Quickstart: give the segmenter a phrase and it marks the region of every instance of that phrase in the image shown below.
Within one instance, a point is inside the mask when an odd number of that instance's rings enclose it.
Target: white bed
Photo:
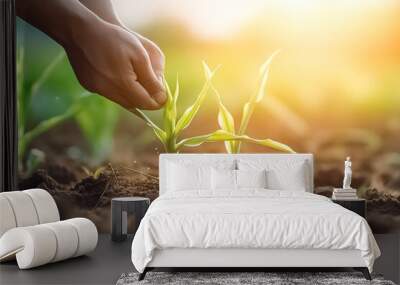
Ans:
[[[347,267],[360,268],[368,279],[375,259],[381,254],[367,223],[362,217],[331,202],[328,198],[313,194],[313,158],[310,154],[163,154],[160,157],[160,197],[154,201],[140,224],[132,245],[132,262],[143,278],[147,270],[156,267]],[[235,185],[231,187],[230,174],[235,175],[234,179]],[[266,186],[259,185],[263,179],[265,172]],[[199,169],[192,176],[193,169]],[[257,174],[261,179],[256,179]]]

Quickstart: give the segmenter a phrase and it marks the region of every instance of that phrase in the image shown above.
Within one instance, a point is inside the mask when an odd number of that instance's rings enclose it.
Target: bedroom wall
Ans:
[[[393,1],[341,1],[337,2],[267,1],[185,1],[137,1],[121,0],[115,1],[115,8],[126,25],[153,40],[163,51],[166,57],[165,77],[173,90],[178,76],[181,91],[178,107],[179,115],[193,102],[204,82],[201,60],[206,60],[211,67],[221,66],[213,80],[226,106],[232,114],[238,127],[244,105],[256,89],[259,67],[276,49],[281,52],[273,59],[265,97],[256,108],[246,133],[255,138],[271,138],[286,144],[298,152],[315,154],[315,193],[330,196],[333,188],[341,186],[343,177],[343,162],[346,156],[351,156],[353,161],[353,187],[358,188],[358,195],[368,200],[368,220],[375,233],[400,233],[400,73],[400,4]],[[20,141],[19,189],[40,187],[48,190],[55,198],[64,217],[86,216],[94,220],[101,231],[109,232],[110,198],[118,196],[145,196],[153,199],[157,197],[158,154],[166,151],[148,126],[137,117],[101,97],[96,95],[80,101],[81,112],[64,118],[56,125],[44,130],[26,145],[21,142],[25,134],[51,118],[63,116],[84,92],[73,72],[63,49],[44,34],[19,19],[17,23],[18,92]],[[205,134],[218,129],[216,96],[210,92],[191,125],[182,134],[182,138]],[[227,151],[223,143],[207,143],[197,147],[180,149],[181,152],[202,152],[223,153]],[[240,152],[275,152],[267,147],[245,143]],[[147,113],[158,125],[162,126],[162,110]]]

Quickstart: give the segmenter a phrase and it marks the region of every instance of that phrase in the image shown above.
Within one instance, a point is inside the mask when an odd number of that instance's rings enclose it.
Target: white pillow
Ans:
[[[237,188],[267,188],[267,172],[265,169],[260,171],[254,170],[235,170],[236,174]]]
[[[308,164],[303,160],[282,159],[272,160],[253,159],[249,160],[240,159],[238,162],[238,169],[243,170],[254,170],[267,169],[267,188],[275,190],[304,191],[310,188],[310,184],[308,172],[309,171]]]
[[[288,172],[284,172],[277,170],[271,170],[267,172],[268,188],[276,190],[280,190],[301,191],[306,192],[306,188],[307,182],[304,173],[303,167],[299,166],[299,167],[292,170]]]
[[[211,167],[186,166],[181,164],[169,163],[167,171],[168,171],[167,187],[168,191],[181,191],[197,189],[211,189]]]
[[[244,170],[217,169],[213,168],[211,173],[212,189],[215,190],[223,189],[228,190],[236,190],[242,188],[267,188],[267,183],[266,170],[257,171],[255,170],[248,171]]]
[[[224,169],[220,169],[212,168],[212,181],[212,189],[215,190],[222,189],[235,190],[236,188],[236,170]]]

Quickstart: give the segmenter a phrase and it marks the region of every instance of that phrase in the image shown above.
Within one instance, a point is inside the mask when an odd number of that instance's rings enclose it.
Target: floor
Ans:
[[[126,241],[118,243],[112,242],[109,234],[100,234],[97,249],[87,256],[83,256],[72,259],[59,262],[28,270],[19,270],[15,262],[9,262],[0,265],[0,285],[29,284],[86,284],[115,284],[122,273],[135,271],[130,259],[130,249],[133,236]]]
[[[97,249],[88,256],[85,256],[28,270],[19,270],[15,262],[4,263],[0,265],[0,285],[28,284],[115,284],[121,274],[125,272],[135,271],[130,260],[130,248],[132,236],[126,241],[119,243],[112,242],[109,235],[100,235]],[[384,275],[386,279],[392,280],[396,283],[400,283],[400,235],[396,234],[387,234],[383,235],[374,235],[382,252],[382,257],[377,260],[375,264],[375,271]]]

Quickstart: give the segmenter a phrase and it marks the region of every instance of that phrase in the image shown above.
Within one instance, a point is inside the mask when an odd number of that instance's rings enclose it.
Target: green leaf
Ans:
[[[107,167],[106,166],[102,166],[98,168],[94,171],[93,176],[94,179],[98,179],[100,176],[100,175],[104,173]]]
[[[107,158],[112,149],[113,137],[114,132],[119,116],[119,107],[115,104],[106,99],[101,96],[93,95],[94,96],[89,96],[81,100],[81,111],[76,114],[75,118],[82,132],[90,147],[90,159],[88,163],[93,166],[100,164]]]
[[[160,128],[149,118],[142,111],[138,109],[133,109],[135,110],[131,110],[131,112],[146,122],[147,125],[152,128],[153,131],[159,140],[160,140],[165,146],[167,137],[166,138],[166,133]]]
[[[212,89],[216,95],[218,100],[219,109],[218,118],[218,122],[219,126],[221,129],[231,133],[235,134],[235,126],[234,119],[232,115],[229,111],[224,105],[222,101],[221,95],[219,93],[213,86]],[[225,147],[228,153],[234,153],[236,148],[236,141],[227,141],[229,142],[225,142]]]
[[[177,74],[177,77],[176,82],[174,96],[173,94],[174,103],[175,111],[177,107],[177,103],[179,96],[180,89],[179,84],[179,78]]]
[[[26,149],[32,140],[60,124],[69,119],[81,111],[81,100],[87,97],[88,92],[84,92],[82,96],[75,100],[75,102],[62,114],[53,117],[46,120],[42,121],[32,129],[19,138],[18,143],[18,151],[19,161],[22,162],[23,157],[25,153]]]
[[[202,62],[204,74],[206,79],[209,80],[213,79],[212,78],[219,69],[221,66],[220,64],[218,65],[217,66],[214,70],[211,70],[211,69],[204,60]]]
[[[213,142],[230,140],[232,138],[232,134],[229,133],[223,130],[218,130],[214,132],[209,134],[188,138],[181,140],[178,144],[178,148],[183,147],[181,146],[195,147],[200,145],[206,142]]]
[[[279,142],[271,139],[256,139],[246,136],[240,136],[242,137],[242,141],[244,141],[257,144],[260,145],[271,148],[275,150],[291,153],[296,153],[294,150],[285,144]]]
[[[238,133],[239,134],[243,134],[246,132],[248,124],[252,114],[254,107],[255,106],[250,103],[252,102],[246,102],[243,106],[241,121],[240,127]]]
[[[174,98],[175,94],[173,95],[168,84],[166,80],[164,80],[164,82],[166,89],[167,95],[167,99],[166,103],[164,107],[164,119],[163,117],[164,124],[164,130],[166,134],[167,139],[172,137],[174,136],[176,120],[176,109],[175,100]]]
[[[65,57],[65,53],[63,50],[61,53],[57,55],[57,56],[46,68],[32,86],[31,91],[31,97],[35,96],[37,92],[40,88],[47,80],[54,71],[57,66]]]
[[[211,79],[214,75],[216,70],[212,71],[211,72],[207,65],[203,62],[203,66],[206,77],[206,81],[203,86],[196,100],[193,105],[192,105],[186,109],[178,121],[175,130],[175,135],[178,136],[182,130],[183,130],[189,126],[193,119],[196,115],[206,96],[210,88],[211,84]]]
[[[30,131],[24,134],[23,139],[24,140],[28,143],[38,136],[47,131],[53,128],[73,116],[81,110],[81,105],[80,107],[79,103],[76,102],[70,106],[64,113],[57,116],[55,116],[46,120],[42,121]]]
[[[255,139],[250,137],[246,135],[236,135],[228,132],[224,130],[218,130],[212,133],[200,136],[184,139],[178,143],[178,148],[183,146],[194,147],[198,146],[206,142],[231,141],[249,142],[264,146],[271,148],[275,150],[287,152],[292,153],[296,153],[290,147],[282,143],[269,139]]]
[[[212,72],[211,70],[205,61],[202,61],[203,67],[204,72],[205,76],[206,79],[211,78],[213,73]]]
[[[238,134],[242,135],[245,133],[250,119],[254,110],[256,104],[260,102],[264,97],[266,92],[265,91],[267,81],[269,73],[270,65],[273,59],[279,52],[279,50],[273,53],[263,64],[260,69],[260,81],[258,89],[256,93],[250,98],[248,102],[244,105],[243,110],[241,122]]]
[[[260,79],[261,77],[259,88],[257,93],[256,94],[255,98],[255,102],[259,102],[264,98],[265,94],[265,90],[268,77],[271,63],[272,63],[272,61],[277,54],[279,54],[280,50],[277,50],[268,58],[266,62],[264,62],[262,66],[260,68]]]
[[[265,93],[266,85],[269,73],[270,66],[273,59],[279,52],[279,50],[273,53],[263,64],[260,69],[260,76],[259,85],[257,91],[254,95],[250,97],[249,101],[243,106],[241,121],[238,133],[240,136],[245,134],[251,117],[254,111],[256,105],[265,97]],[[239,152],[241,143],[238,141],[237,148],[237,152]]]

